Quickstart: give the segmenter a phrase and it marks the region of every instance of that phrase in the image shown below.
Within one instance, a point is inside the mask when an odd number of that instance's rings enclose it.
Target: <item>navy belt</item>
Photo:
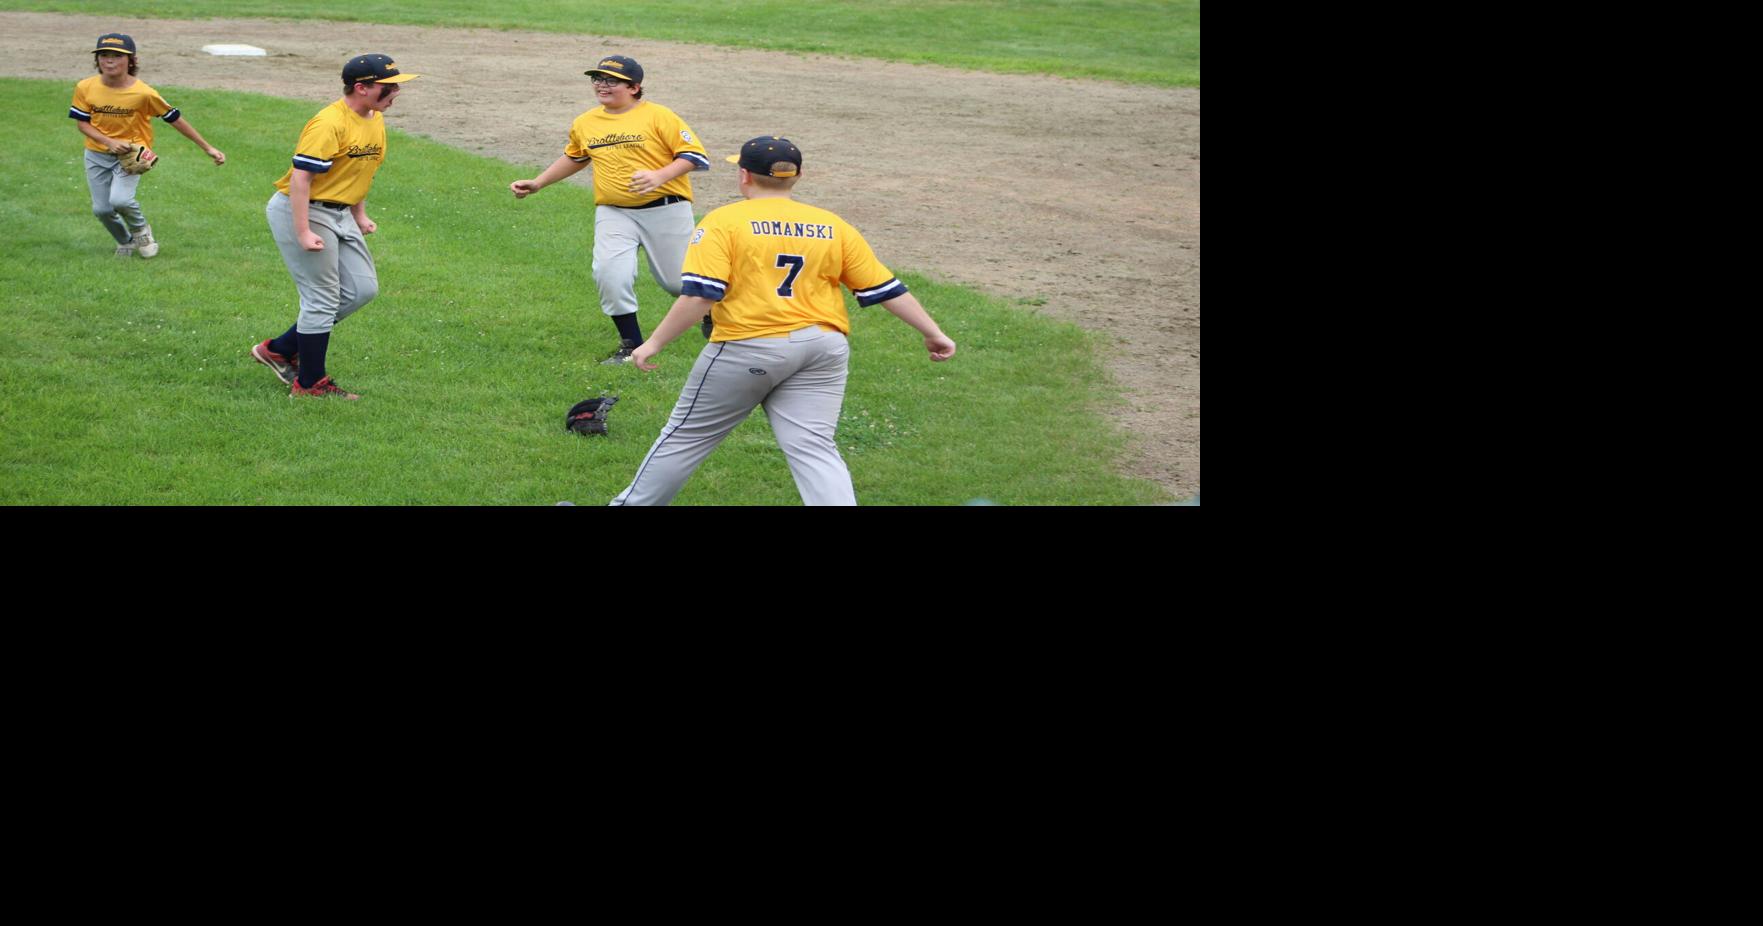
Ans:
[[[311,200],[310,204],[338,210],[346,210],[350,208],[349,204],[331,201]]]
[[[637,206],[623,207],[621,208],[636,209],[644,209],[668,205],[683,202],[690,202],[689,199],[680,196],[668,195],[651,202]]]

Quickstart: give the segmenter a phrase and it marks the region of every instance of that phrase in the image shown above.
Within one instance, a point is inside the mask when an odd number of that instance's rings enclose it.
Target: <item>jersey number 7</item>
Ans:
[[[805,264],[805,257],[800,255],[778,254],[776,262],[776,266],[780,268],[789,268],[787,275],[776,291],[780,297],[788,298],[793,297],[793,284]]]

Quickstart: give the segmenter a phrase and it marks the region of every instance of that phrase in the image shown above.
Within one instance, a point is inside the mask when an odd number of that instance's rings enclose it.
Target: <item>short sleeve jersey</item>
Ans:
[[[578,162],[592,163],[596,204],[634,208],[668,195],[691,199],[690,171],[672,180],[655,191],[644,194],[629,193],[628,187],[634,171],[663,169],[678,157],[692,161],[695,170],[709,170],[710,164],[704,148],[687,124],[671,110],[654,102],[642,102],[622,114],[608,114],[602,105],[577,117],[571,125],[565,155]]]
[[[386,129],[381,113],[372,111],[365,118],[351,110],[343,99],[339,99],[317,113],[305,126],[297,143],[291,167],[274,186],[284,194],[289,194],[293,170],[303,170],[311,173],[310,198],[353,205],[365,200],[386,153]]]
[[[76,86],[69,111],[70,117],[90,124],[101,133],[116,140],[133,142],[151,147],[154,135],[151,119],[160,116],[167,123],[176,122],[181,112],[167,103],[159,93],[143,81],[136,79],[128,88],[118,89],[105,86],[101,76],[95,75],[80,81]],[[83,140],[87,149],[106,153],[106,148],[87,137]]]
[[[861,306],[869,306],[909,292],[880,260],[857,230],[832,212],[788,199],[763,198],[743,201],[715,209],[701,221],[688,244],[682,275],[682,294],[715,300],[712,342],[782,336],[812,323],[827,326],[849,335],[850,324],[840,286],[850,288]]]

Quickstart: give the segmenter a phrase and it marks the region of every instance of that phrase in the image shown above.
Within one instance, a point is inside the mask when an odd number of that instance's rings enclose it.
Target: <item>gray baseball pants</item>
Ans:
[[[324,241],[324,249],[314,252],[303,249],[295,233],[291,199],[278,190],[266,204],[266,215],[274,239],[298,290],[300,307],[296,325],[298,333],[312,334],[329,333],[335,325],[378,295],[377,271],[351,210],[309,204],[308,227]]]
[[[626,315],[639,310],[634,290],[638,270],[636,255],[639,244],[644,249],[652,276],[663,289],[675,297],[681,293],[680,277],[687,246],[695,227],[690,201],[645,209],[631,209],[602,205],[596,207],[593,260],[593,275],[600,295],[602,310],[607,316]]]
[[[142,229],[147,223],[135,195],[142,176],[129,174],[121,168],[119,159],[112,155],[85,149],[85,166],[92,203],[92,212],[110,233],[119,245],[129,244],[134,230]]]
[[[676,496],[696,468],[755,407],[762,404],[804,503],[811,506],[856,505],[850,474],[834,441],[848,372],[849,346],[845,335],[810,325],[783,337],[709,343],[702,349],[670,417],[629,486],[611,502],[611,506],[667,504]]]

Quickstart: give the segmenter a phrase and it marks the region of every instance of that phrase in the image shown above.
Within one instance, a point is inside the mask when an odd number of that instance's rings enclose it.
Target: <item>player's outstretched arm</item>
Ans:
[[[883,307],[922,334],[931,360],[939,362],[952,358],[956,351],[956,343],[944,334],[911,292],[878,303]]]
[[[566,155],[562,155],[537,177],[529,180],[515,180],[510,185],[511,192],[518,199],[523,199],[545,187],[574,175],[587,167],[589,162],[578,162]]]
[[[662,321],[654,330],[646,341],[632,352],[632,362],[645,371],[651,371],[658,368],[651,360],[662,348],[687,330],[699,324],[700,320],[713,309],[715,302],[708,298],[681,295],[676,301]]]
[[[181,117],[170,125],[204,151],[213,161],[216,166],[224,164],[226,160],[225,154],[205,141],[205,140],[189,122],[188,117]]]

